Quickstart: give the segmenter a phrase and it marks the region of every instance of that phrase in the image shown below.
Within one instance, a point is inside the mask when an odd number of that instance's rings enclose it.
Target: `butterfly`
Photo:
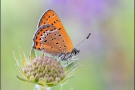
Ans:
[[[33,39],[34,43],[33,44],[33,48],[43,52],[43,53],[47,53],[54,56],[59,56],[57,57],[61,60],[68,60],[72,58],[74,56],[78,55],[80,51],[75,48],[73,48],[73,46],[72,42],[60,20],[58,16],[54,11],[49,9],[50,10],[48,10],[44,13],[43,14],[40,19],[37,27],[37,31],[36,31],[34,36]],[[87,39],[89,37],[88,35]]]

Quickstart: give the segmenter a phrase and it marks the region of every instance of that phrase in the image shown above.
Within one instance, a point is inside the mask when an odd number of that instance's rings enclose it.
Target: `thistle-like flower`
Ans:
[[[15,55],[14,53],[14,56],[16,61],[17,67],[19,70],[19,71],[23,77],[24,78],[20,78],[19,76],[16,77],[20,80],[26,82],[32,83],[45,87],[51,87],[61,84],[65,83],[69,78],[74,77],[70,75],[72,74],[71,73],[79,67],[82,65],[76,65],[74,64],[78,61],[77,60],[70,63],[65,66],[62,65],[61,62],[56,59],[51,58],[53,57],[43,56],[37,57],[36,58],[34,49],[32,49],[30,55],[28,59],[27,60],[22,50],[20,48],[22,59],[23,67],[20,66],[18,62],[18,60]]]

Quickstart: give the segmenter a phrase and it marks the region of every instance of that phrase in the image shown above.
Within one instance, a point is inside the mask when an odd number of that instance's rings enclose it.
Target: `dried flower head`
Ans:
[[[81,66],[82,65],[75,65],[75,64],[77,60],[73,62],[72,62],[65,67],[63,67],[63,66],[57,59],[53,59],[52,57],[45,56],[41,56],[37,58],[35,57],[35,53],[34,49],[32,49],[29,57],[29,61],[26,59],[24,54],[22,50],[20,48],[22,59],[23,67],[20,67],[20,66],[16,57],[14,53],[14,56],[16,60],[17,66],[21,74],[24,78],[19,78],[21,77],[17,76],[18,79],[22,81],[36,84],[43,86],[47,86],[50,87],[55,86],[59,84],[65,83],[67,79],[72,78],[70,77],[74,77],[70,75],[74,70]]]

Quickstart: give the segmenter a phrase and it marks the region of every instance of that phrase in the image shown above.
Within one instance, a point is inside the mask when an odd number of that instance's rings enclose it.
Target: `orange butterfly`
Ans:
[[[73,46],[71,41],[67,33],[62,24],[62,23],[56,13],[52,10],[47,10],[42,16],[40,20],[39,19],[38,29],[35,34],[33,40],[34,41],[33,48],[34,48],[45,53],[52,54],[50,55],[59,56],[57,57],[61,60],[68,60],[72,58],[72,57],[77,55],[80,51],[75,48],[73,50]],[[89,37],[88,35],[87,39]]]

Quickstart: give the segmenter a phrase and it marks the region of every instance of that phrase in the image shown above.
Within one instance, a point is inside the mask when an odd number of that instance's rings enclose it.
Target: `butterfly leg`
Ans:
[[[42,53],[43,58],[44,57],[44,53]]]
[[[61,61],[65,59],[66,54],[62,53],[58,56],[58,59]]]

